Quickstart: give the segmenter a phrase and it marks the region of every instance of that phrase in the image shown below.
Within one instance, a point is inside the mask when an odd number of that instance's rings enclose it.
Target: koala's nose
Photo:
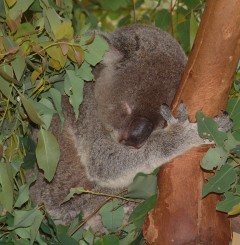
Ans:
[[[153,131],[153,123],[146,118],[142,117],[137,117],[133,119],[128,128],[124,130],[123,135],[124,136],[120,139],[120,143],[127,145],[127,146],[131,146],[135,148],[140,148],[145,142]]]

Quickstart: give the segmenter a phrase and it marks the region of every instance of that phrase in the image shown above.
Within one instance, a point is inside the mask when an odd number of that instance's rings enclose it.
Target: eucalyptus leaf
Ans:
[[[62,98],[61,94],[57,89],[53,88],[52,87],[49,91],[50,94],[53,101],[55,107],[57,111],[60,118],[62,127],[63,127],[64,121],[64,116],[62,110]]]
[[[70,193],[65,197],[62,203],[69,201],[76,193],[78,195],[83,193],[87,191],[83,188],[81,187],[77,187],[79,188],[72,188],[70,189]]]
[[[114,232],[118,230],[121,226],[123,222],[124,216],[124,211],[121,202],[117,200],[113,200],[109,202],[102,207],[99,212],[102,218],[103,226],[111,232]]]
[[[4,208],[8,211],[11,212],[13,205],[13,182],[13,177],[10,164],[3,162],[3,158],[0,162],[0,182],[1,186],[0,197],[0,202],[3,208]]]
[[[51,113],[43,112],[41,116],[42,121],[43,119],[44,125],[44,129],[48,130],[50,126],[53,116],[53,115],[56,111],[54,109],[53,105],[51,101],[45,98],[42,98],[38,103],[38,105],[42,105],[46,107],[49,111],[53,111]]]
[[[120,240],[120,245],[127,245],[132,244],[133,240],[134,242],[139,232],[139,230],[134,224],[130,224],[124,228],[123,231],[126,235],[127,234],[124,238]]]
[[[239,124],[240,118],[240,98],[238,97],[232,97],[234,98],[230,98],[227,103],[227,109],[226,109],[230,118],[233,120],[233,130],[235,130],[240,129],[240,122]]]
[[[76,120],[77,119],[79,115],[79,107],[83,99],[83,91],[84,83],[82,79],[77,76],[75,71],[69,70],[66,71],[66,76],[64,82],[64,88],[66,93],[69,97],[69,101],[70,103],[73,107],[75,115]]]
[[[153,195],[153,196],[149,198],[145,201],[141,203],[136,207],[132,213],[129,218],[129,222],[133,222],[133,224],[137,227],[141,227],[141,226],[144,222],[144,218],[147,213],[152,209],[153,209],[157,200],[157,195]]]
[[[39,211],[35,217],[33,224],[31,225],[29,229],[30,229],[30,245],[33,245],[37,236],[39,233],[39,229],[44,217],[44,215],[38,210]]]
[[[36,179],[36,177],[32,179],[26,184],[24,184],[19,187],[19,192],[18,197],[15,203],[14,207],[20,208],[23,204],[29,200],[29,190],[30,186]]]
[[[94,66],[101,61],[105,53],[108,49],[109,47],[107,43],[102,37],[98,36],[96,36],[92,43],[91,43],[87,45],[86,44],[85,59],[90,65]]]
[[[5,97],[9,99],[9,101],[13,103],[14,104],[16,104],[16,100],[13,98],[12,93],[12,88],[10,83],[5,80],[0,76],[0,90]]]
[[[198,132],[201,138],[208,139],[215,142],[217,146],[223,146],[224,144],[224,142],[227,138],[227,133],[223,132],[218,130],[218,124],[212,119],[207,117],[201,112],[197,112],[196,115],[197,120],[198,124]]]
[[[236,215],[240,213],[240,203],[239,203],[234,206],[232,208],[228,213],[228,215]]]
[[[146,174],[138,174],[134,179],[132,183],[128,186],[128,192],[126,195],[127,197],[136,198],[141,198],[146,199],[156,194],[157,186],[157,176],[154,174],[144,175]]]
[[[33,105],[33,103],[22,94],[20,94],[20,97],[23,104],[24,108],[26,111],[31,121],[38,125],[42,125],[43,123],[43,122],[41,118],[38,114],[36,110]]]
[[[203,197],[212,192],[217,193],[223,193],[229,190],[231,185],[235,180],[237,176],[236,172],[233,166],[226,164],[227,165],[223,165],[220,169],[216,171],[215,176],[209,177],[208,178],[208,182],[205,184],[204,184],[202,192]]]
[[[121,244],[119,242],[119,238],[117,236],[113,235],[106,235],[104,236],[95,243],[93,244],[96,245],[117,245]]]
[[[116,11],[117,10],[123,7],[127,7],[130,3],[130,1],[128,0],[114,1],[104,0],[100,0],[100,3],[103,8],[104,9],[108,9]]]
[[[190,48],[194,47],[193,46],[193,45],[197,31],[198,31],[198,22],[195,17],[194,15],[194,11],[191,11],[190,26]]]
[[[166,9],[162,9],[160,10],[156,13],[155,20],[155,24],[156,26],[162,28],[160,29],[166,30],[166,31],[170,29],[171,25],[171,19],[172,17],[170,12],[168,12],[170,11]]]
[[[35,208],[30,210],[15,210],[14,213],[14,224],[15,225],[7,227],[11,230],[15,230],[13,229],[19,228],[30,227],[35,221],[35,220],[38,216],[42,216],[41,210],[40,212],[38,209],[38,207]]]
[[[49,181],[51,181],[54,176],[60,157],[60,149],[57,141],[55,137],[52,133],[41,128],[38,133],[38,141],[36,151],[36,155],[37,161],[39,168],[43,170],[44,172],[44,177]]]
[[[217,210],[223,212],[227,213],[231,211],[234,206],[240,203],[240,197],[239,193],[234,193],[230,191],[226,191],[224,194],[224,199],[221,201],[217,203]]]
[[[92,73],[92,69],[90,65],[86,62],[84,61],[80,67],[76,72],[77,76],[81,77],[84,81],[91,81],[95,78],[94,77]]]
[[[215,167],[220,168],[226,161],[228,157],[228,155],[226,151],[221,147],[218,147],[214,148],[210,148],[204,157],[201,161],[201,167],[206,170],[213,170]]]
[[[229,152],[233,151],[231,150],[233,149],[240,145],[240,141],[236,139],[235,138],[231,132],[228,132],[227,135],[227,140],[225,140],[224,144],[224,148]]]
[[[58,34],[58,30],[61,26],[61,22],[60,17],[56,12],[56,10],[50,7],[46,11],[46,16],[49,22],[51,29],[51,30],[54,35],[55,38]]]
[[[17,0],[15,5],[10,9],[9,10],[8,14],[10,18],[14,20],[16,19],[24,13],[34,1],[35,0]]]

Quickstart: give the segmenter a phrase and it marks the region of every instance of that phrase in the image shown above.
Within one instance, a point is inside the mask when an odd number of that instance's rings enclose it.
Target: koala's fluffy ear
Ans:
[[[109,46],[109,48],[107,52],[105,54],[102,61],[98,64],[96,66],[93,71],[94,77],[96,81],[99,78],[100,74],[104,68],[109,68],[109,70],[112,70],[112,67],[114,67],[116,63],[117,63],[122,59],[123,55],[120,51],[115,48],[111,42],[111,34],[98,32],[97,35],[98,35],[106,40]]]

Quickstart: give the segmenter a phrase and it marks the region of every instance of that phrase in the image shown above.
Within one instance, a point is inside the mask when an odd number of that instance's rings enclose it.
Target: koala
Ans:
[[[188,123],[186,110],[180,105],[178,119],[173,118],[169,107],[177,90],[187,59],[179,44],[167,33],[155,27],[143,25],[130,25],[111,33],[99,33],[109,44],[109,50],[105,55],[102,62],[94,69],[95,81],[86,83],[84,89],[84,99],[79,112],[80,118],[76,123],[74,114],[67,97],[63,97],[62,105],[65,118],[65,124],[62,131],[59,117],[54,117],[50,128],[57,138],[60,145],[61,155],[55,177],[50,183],[45,180],[41,171],[37,171],[38,178],[31,190],[31,197],[34,203],[44,203],[47,210],[56,222],[67,224],[82,210],[87,215],[96,209],[103,197],[98,197],[85,194],[75,197],[66,203],[62,203],[63,199],[69,192],[70,188],[81,187],[95,191],[114,192],[129,185],[138,172],[148,173],[178,155],[183,153],[190,148],[205,143],[198,136],[196,124]],[[165,122],[167,125],[164,129]]]

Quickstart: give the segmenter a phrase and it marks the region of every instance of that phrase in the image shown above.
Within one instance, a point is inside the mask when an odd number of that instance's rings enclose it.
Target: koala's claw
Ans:
[[[174,118],[172,114],[171,110],[169,106],[165,104],[162,104],[160,108],[160,112],[164,119],[167,121],[168,125],[173,124],[178,122],[182,123],[188,121],[188,112],[186,106],[182,103],[180,103],[177,109],[177,118]]]
[[[177,117],[179,122],[182,123],[188,120],[188,112],[186,107],[184,103],[182,102],[181,102],[178,107],[177,110]]]
[[[162,104],[160,108],[160,112],[163,117],[167,122],[168,125],[172,124],[177,122],[177,119],[173,117],[171,110],[169,106],[165,104]]]

